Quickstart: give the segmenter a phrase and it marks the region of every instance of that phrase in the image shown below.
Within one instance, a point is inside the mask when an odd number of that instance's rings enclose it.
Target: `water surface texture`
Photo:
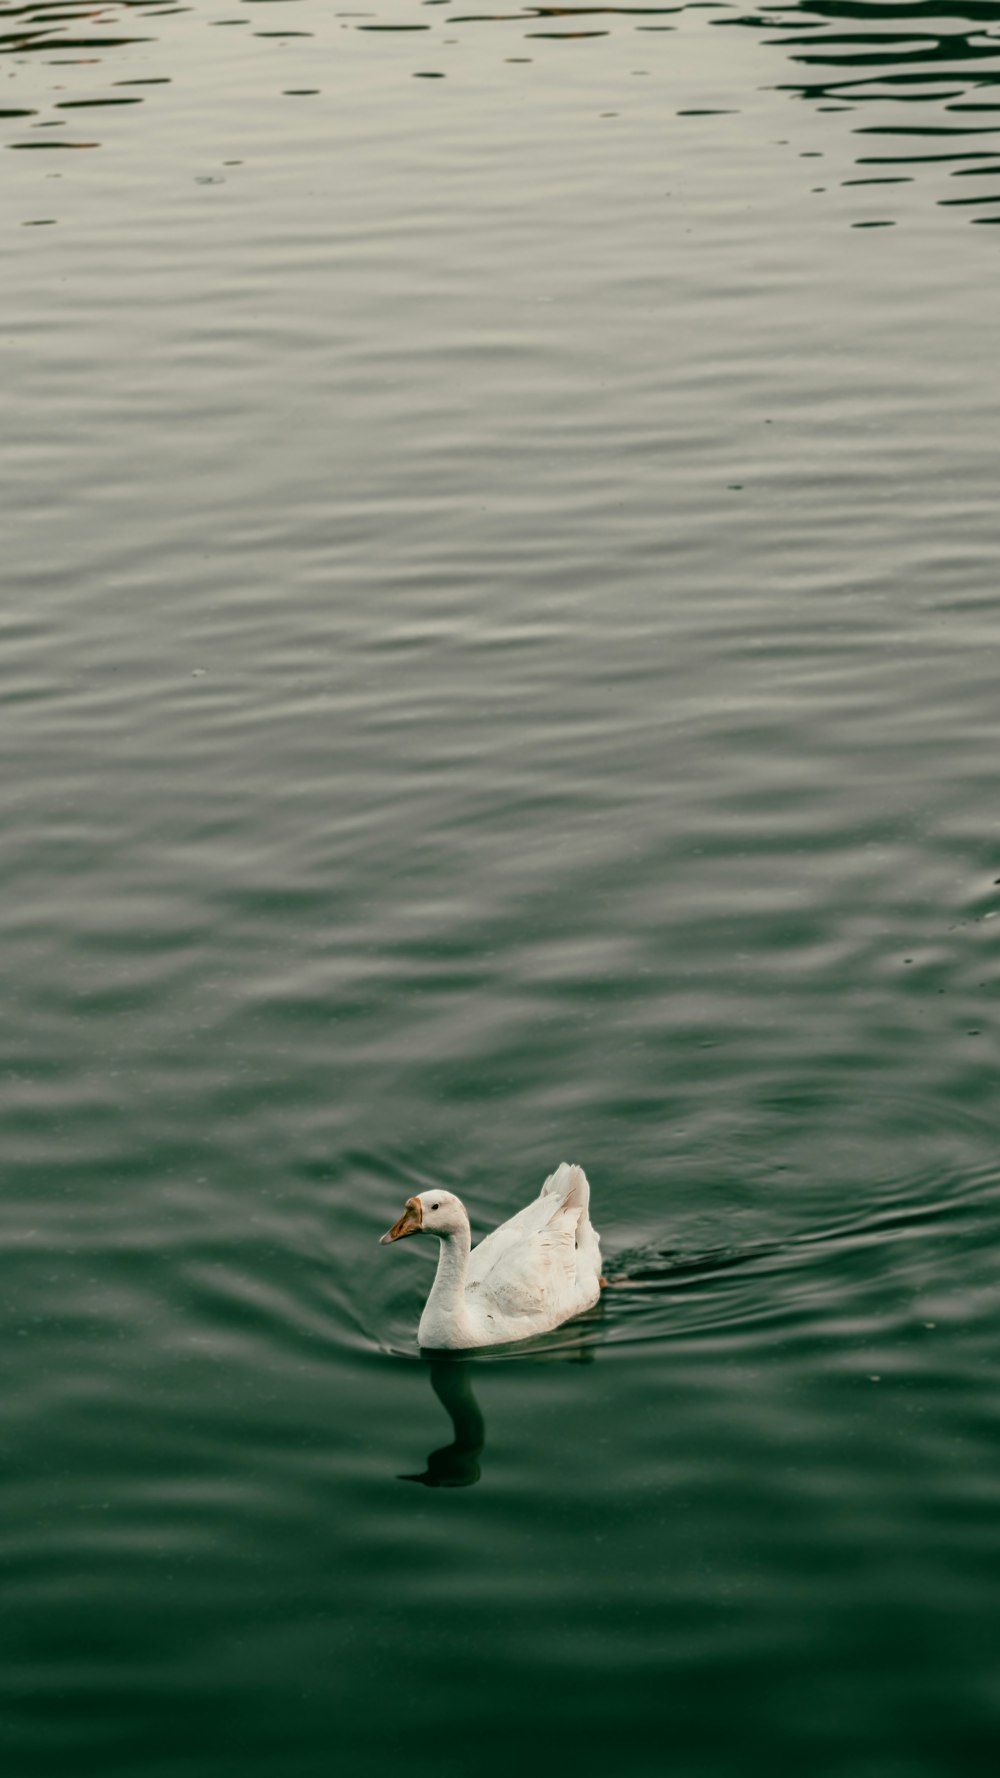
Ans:
[[[508,1778],[543,1772],[635,1778],[994,1778],[1000,1740],[1000,1117],[997,1008],[1000,922],[999,306],[1000,8],[995,1],[598,7],[248,0],[89,6],[70,1],[0,7],[2,964],[2,1737],[10,1778]],[[433,1256],[424,1242],[377,1246],[409,1194],[439,1183],[466,1198],[478,1233],[518,1208],[562,1158],[586,1165],[612,1283],[598,1312],[529,1350],[452,1365],[421,1360],[414,1335]]]

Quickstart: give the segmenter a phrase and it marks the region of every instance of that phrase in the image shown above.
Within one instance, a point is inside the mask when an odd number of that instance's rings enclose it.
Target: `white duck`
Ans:
[[[383,1245],[423,1231],[437,1235],[441,1242],[436,1275],[418,1327],[420,1346],[433,1349],[465,1349],[525,1339],[552,1329],[596,1304],[602,1287],[600,1241],[589,1220],[589,1183],[582,1167],[563,1163],[544,1183],[539,1197],[472,1248],[469,1218],[461,1199],[446,1190],[431,1190],[408,1199],[403,1215],[381,1239]]]

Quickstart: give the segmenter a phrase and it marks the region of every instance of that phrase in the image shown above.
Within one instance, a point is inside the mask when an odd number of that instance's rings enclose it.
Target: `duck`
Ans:
[[[581,1166],[563,1162],[544,1182],[538,1197],[472,1247],[470,1218],[462,1200],[450,1191],[433,1189],[408,1198],[401,1218],[379,1240],[384,1246],[418,1234],[434,1234],[440,1242],[436,1275],[418,1326],[418,1343],[427,1350],[464,1350],[524,1340],[552,1330],[596,1305],[606,1282],[601,1273],[600,1238],[589,1220],[590,1185]]]

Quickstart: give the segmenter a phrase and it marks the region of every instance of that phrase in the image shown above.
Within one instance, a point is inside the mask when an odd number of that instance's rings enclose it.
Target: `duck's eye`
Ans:
[[[439,1203],[434,1203],[429,1207],[434,1211],[438,1210],[440,1207]]]

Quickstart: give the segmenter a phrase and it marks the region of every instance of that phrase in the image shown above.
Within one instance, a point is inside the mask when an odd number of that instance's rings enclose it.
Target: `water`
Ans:
[[[0,102],[3,967],[3,1743],[11,1778],[237,1778],[533,1772],[923,1778],[994,1772],[998,1739],[1000,1183],[996,997],[1000,932],[997,264],[1000,8],[992,3],[489,10],[392,0],[341,12],[309,0],[86,6],[6,5]],[[432,1254],[376,1245],[410,1193],[439,1182],[467,1198],[478,1232],[515,1210],[563,1157],[587,1166],[612,1283],[597,1314],[524,1352],[432,1367],[414,1345]]]

